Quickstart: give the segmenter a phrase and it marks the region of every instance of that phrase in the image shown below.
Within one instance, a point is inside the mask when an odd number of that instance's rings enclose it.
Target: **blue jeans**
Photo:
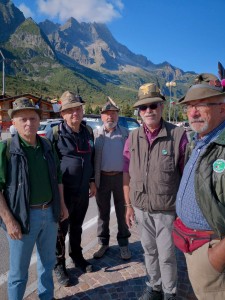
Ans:
[[[52,274],[56,259],[55,254],[57,231],[57,224],[54,220],[52,211],[51,207],[43,210],[39,209],[30,209],[30,230],[29,234],[24,234],[21,240],[13,240],[8,235],[10,254],[9,261],[10,267],[8,281],[8,300],[22,300],[24,295],[28,278],[28,271],[32,253],[35,244],[36,242],[37,254],[38,289],[38,295],[40,299],[45,300],[53,299],[54,295],[54,289],[53,276]]]

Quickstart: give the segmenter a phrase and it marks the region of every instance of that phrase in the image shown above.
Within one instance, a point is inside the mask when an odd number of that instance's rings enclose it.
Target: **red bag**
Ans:
[[[189,228],[184,225],[180,218],[178,218],[173,222],[173,227],[172,234],[175,246],[185,253],[192,252],[211,240],[212,240],[212,236],[211,232],[202,231],[194,230]]]

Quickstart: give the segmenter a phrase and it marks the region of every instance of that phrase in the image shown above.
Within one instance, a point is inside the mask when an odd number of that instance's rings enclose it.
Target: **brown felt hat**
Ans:
[[[161,94],[160,90],[155,83],[146,83],[139,88],[138,95],[138,100],[134,105],[133,107],[136,108],[142,105],[148,104],[156,102],[163,102],[165,101],[165,97]]]
[[[223,86],[222,86],[220,81],[215,75],[207,73],[202,73],[195,78],[195,82],[188,90],[185,96],[178,100],[179,104],[184,104],[187,102],[198,100],[201,100],[210,98],[221,97],[221,96],[225,97],[225,94]]]
[[[102,108],[101,113],[103,113],[107,111],[115,111],[119,112],[120,110],[119,108],[113,100],[109,97],[108,96],[108,101],[106,103]]]
[[[12,119],[14,114],[18,111],[25,110],[35,110],[39,115],[41,118],[41,112],[42,112],[40,108],[36,106],[33,100],[25,97],[23,97],[16,99],[13,103],[13,108],[8,110],[8,114],[11,119]]]
[[[63,111],[70,108],[77,107],[84,105],[85,103],[81,97],[80,95],[77,95],[72,92],[68,91],[67,91],[63,93],[60,98],[61,106],[60,111]]]

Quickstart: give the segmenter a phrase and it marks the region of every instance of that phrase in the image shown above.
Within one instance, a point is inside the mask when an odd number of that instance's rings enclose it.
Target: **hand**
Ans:
[[[134,219],[135,221],[134,216],[135,218],[134,210],[132,206],[127,206],[126,209],[126,213],[125,217],[126,219],[126,223],[129,229],[130,228],[131,228],[134,223]]]
[[[68,210],[64,202],[61,204],[61,209],[60,220],[61,222],[68,218],[69,216]]]
[[[214,269],[221,273],[224,271],[225,267],[225,239],[224,239],[220,241],[220,242],[213,245],[212,246],[212,247],[208,249],[208,256],[210,264],[212,265]]]
[[[13,217],[6,223],[6,226],[7,232],[11,239],[13,239],[17,240],[22,238],[21,226],[20,225]]]
[[[96,192],[97,192],[96,186],[94,182],[90,182],[89,187],[90,191],[89,192],[89,197],[93,197],[96,196]]]

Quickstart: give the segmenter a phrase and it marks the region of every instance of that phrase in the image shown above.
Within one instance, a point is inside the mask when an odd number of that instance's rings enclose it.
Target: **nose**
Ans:
[[[188,113],[188,115],[192,117],[197,115],[198,117],[199,115],[199,110],[197,110],[196,106],[191,106],[193,107],[189,108]]]

